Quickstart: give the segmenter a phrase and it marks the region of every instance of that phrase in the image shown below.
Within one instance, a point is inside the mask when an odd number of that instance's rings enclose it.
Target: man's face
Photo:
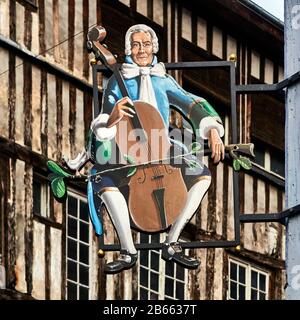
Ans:
[[[153,59],[153,55],[152,50],[153,50],[151,37],[149,33],[142,32],[138,32],[131,35],[131,56],[133,61],[139,66],[143,67],[151,64]]]

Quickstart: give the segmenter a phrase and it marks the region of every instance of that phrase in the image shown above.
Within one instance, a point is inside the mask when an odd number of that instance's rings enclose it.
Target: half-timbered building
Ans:
[[[115,252],[106,252],[103,258],[98,256],[98,241],[89,222],[87,202],[84,185],[69,184],[67,201],[62,205],[53,198],[47,180],[46,160],[60,161],[63,155],[73,157],[84,148],[85,140],[92,117],[92,78],[90,60],[86,47],[86,34],[91,26],[102,25],[107,29],[107,43],[112,52],[117,53],[119,63],[124,59],[124,34],[132,24],[146,23],[156,31],[160,42],[159,60],[165,62],[195,61],[236,60],[236,80],[237,84],[275,83],[283,79],[283,23],[247,0],[213,0],[189,1],[165,0],[0,0],[0,237],[1,277],[0,298],[7,299],[209,299],[282,299],[284,286],[285,230],[279,223],[250,223],[241,225],[241,244],[235,248],[190,249],[201,261],[201,268],[195,271],[189,271],[161,259],[159,250],[141,251],[137,265],[131,270],[115,275],[104,275],[103,264],[113,259]],[[284,100],[280,94],[249,94],[237,96],[238,116],[237,122],[239,142],[244,143],[254,142],[256,158],[250,171],[241,171],[239,175],[240,205],[241,213],[264,213],[281,211],[284,207]],[[212,185],[199,210],[182,234],[181,241],[230,239],[234,237],[232,164],[226,161],[215,166],[206,158],[213,177]],[[230,74],[222,68],[170,72],[186,90],[206,98],[222,117],[225,128],[225,145],[231,142]],[[109,219],[104,209],[105,239],[106,243],[118,243]],[[137,233],[133,236],[137,242],[156,242],[164,240],[165,234],[151,235]],[[173,126],[181,127],[183,119],[173,111],[169,119]],[[99,91],[103,90],[105,76],[99,76]]]

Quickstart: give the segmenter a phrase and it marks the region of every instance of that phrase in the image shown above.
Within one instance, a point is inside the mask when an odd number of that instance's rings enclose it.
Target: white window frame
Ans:
[[[258,267],[246,262],[240,260],[235,258],[229,257],[228,262],[228,281],[227,300],[235,300],[230,297],[230,282],[232,281],[238,284],[240,284],[239,279],[235,280],[231,279],[230,276],[230,271],[231,263],[233,263],[244,268],[245,268],[245,300],[251,300],[251,288],[252,290],[251,281],[251,271],[254,271],[258,273],[258,284],[257,288],[252,288],[254,289],[260,292],[261,292],[265,293],[265,300],[269,300],[269,291],[270,273]],[[266,280],[265,287],[266,291],[264,292],[263,291],[259,289],[259,276],[260,274],[264,275]],[[238,289],[237,292],[237,298],[239,298],[238,295]]]
[[[66,261],[66,298],[68,301],[67,288],[68,280],[77,286],[77,296],[79,301],[79,286],[84,286],[82,287],[88,288],[88,300],[95,298],[93,297],[92,286],[93,286],[92,275],[91,269],[93,268],[93,247],[92,243],[93,239],[93,229],[91,225],[90,220],[87,221],[81,220],[79,215],[80,211],[79,200],[85,202],[87,205],[87,198],[73,190],[68,192],[68,196],[72,196],[72,197],[77,199],[77,232],[78,238],[80,235],[79,222],[83,223],[88,224],[89,231],[88,248],[89,246],[88,253],[89,263],[88,265],[82,262],[79,262],[79,246],[77,246],[77,260],[72,259],[68,257],[68,238],[69,238],[77,242],[82,243],[86,245],[86,243],[72,237],[68,235],[68,201],[66,201]],[[77,281],[72,280],[68,278],[67,270],[68,260],[75,262],[77,265]],[[79,265],[88,266],[88,275],[89,277],[88,286],[80,283],[79,278]],[[70,215],[74,220],[75,216]]]
[[[161,250],[151,250],[148,252],[155,252],[159,254],[159,271],[151,269],[151,254],[149,254],[148,261],[148,267],[142,265],[142,267],[149,271],[150,275],[150,271],[155,273],[159,275],[158,292],[150,288],[151,284],[150,283],[150,279],[148,279],[148,287],[141,285],[140,280],[140,270],[141,266],[139,257],[138,262],[139,260],[138,267],[138,300],[140,300],[140,288],[141,288],[150,292],[158,295],[158,300],[163,300],[166,298],[172,300],[179,300],[175,298],[176,296],[176,285],[174,285],[173,293],[173,297],[165,295],[165,282],[166,278],[171,279],[175,282],[181,282],[184,286],[184,299],[188,299],[188,270],[184,267],[184,280],[178,279],[176,277],[177,264],[175,262],[174,269],[174,277],[165,274],[166,266],[166,261],[161,258]],[[166,236],[165,232],[160,235],[160,241],[161,243],[165,241]],[[140,240],[140,232],[138,235],[139,242]],[[188,250],[185,248],[185,250],[188,255]]]

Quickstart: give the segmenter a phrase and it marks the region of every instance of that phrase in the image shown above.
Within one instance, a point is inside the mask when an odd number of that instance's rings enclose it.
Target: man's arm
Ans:
[[[212,157],[216,163],[223,159],[225,154],[223,142],[220,138],[224,135],[224,128],[221,120],[219,116],[212,106],[204,99],[188,92],[183,89],[179,85],[171,76],[167,76],[167,93],[170,103],[179,111],[185,115],[185,117],[189,119],[193,127],[196,136],[205,139],[209,139],[209,145],[212,151]]]
[[[122,97],[121,92],[113,75],[109,80],[106,88],[103,93],[102,106],[103,109],[99,116],[94,119],[91,125],[91,128],[95,134],[98,140],[102,141],[105,140],[109,140],[113,139],[116,133],[116,129],[115,125],[125,116],[133,117],[135,113],[133,109],[128,107],[134,103],[127,97]]]

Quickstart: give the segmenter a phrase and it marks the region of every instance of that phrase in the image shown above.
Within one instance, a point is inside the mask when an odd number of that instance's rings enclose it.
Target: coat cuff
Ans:
[[[91,129],[99,141],[104,141],[111,140],[115,137],[116,133],[116,126],[109,128],[106,127],[109,117],[109,115],[104,113],[101,114],[100,114],[92,121],[91,125]]]
[[[222,137],[224,134],[224,128],[220,119],[221,118],[214,117],[208,116],[210,117],[206,117],[201,120],[199,126],[199,134],[202,139],[208,139],[209,136],[208,135],[210,130],[212,129],[216,129],[218,132],[220,137]]]

